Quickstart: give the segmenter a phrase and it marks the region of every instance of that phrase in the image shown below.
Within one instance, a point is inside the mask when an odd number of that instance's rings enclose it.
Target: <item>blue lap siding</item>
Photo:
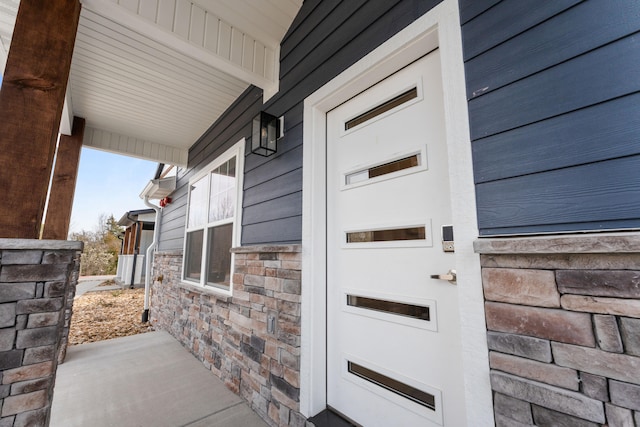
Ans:
[[[640,143],[637,135],[640,127],[640,33],[640,3],[634,0],[622,0],[618,2],[562,0],[551,1],[515,0],[492,1],[461,0],[460,4],[468,101],[480,235],[520,234],[640,228]]]

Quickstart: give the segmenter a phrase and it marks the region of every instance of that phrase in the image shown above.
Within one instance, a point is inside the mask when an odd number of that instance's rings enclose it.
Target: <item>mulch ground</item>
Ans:
[[[69,345],[81,344],[148,332],[154,329],[149,323],[141,324],[141,318],[144,306],[144,289],[109,290],[87,293],[74,299],[73,311],[70,328]]]

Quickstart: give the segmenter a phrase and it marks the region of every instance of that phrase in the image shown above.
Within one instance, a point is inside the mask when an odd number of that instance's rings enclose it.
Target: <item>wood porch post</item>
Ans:
[[[42,238],[45,239],[66,240],[68,235],[77,177],[80,155],[83,139],[85,122],[83,118],[74,117],[71,136],[61,135],[60,138],[54,171]]]
[[[81,6],[78,0],[21,0],[18,12],[0,93],[0,183],[4,192],[4,199],[0,205],[0,238],[18,238],[37,239],[39,235],[65,94]]]

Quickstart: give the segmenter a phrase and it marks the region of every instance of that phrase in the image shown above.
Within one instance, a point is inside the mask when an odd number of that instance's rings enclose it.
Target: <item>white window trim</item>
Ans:
[[[440,47],[442,67],[446,131],[451,191],[453,221],[456,228],[456,265],[458,272],[458,281],[466,412],[469,426],[493,426],[494,424],[479,256],[474,252],[473,243],[478,234],[466,97],[458,0],[445,0],[304,100],[303,164],[302,297],[300,391],[300,412],[309,418],[326,408],[326,153],[326,113],[340,104],[429,52],[433,48]]]
[[[204,272],[207,264],[206,259],[208,236],[208,230],[213,224],[218,225],[229,223],[233,223],[232,242],[231,248],[240,246],[241,236],[242,205],[245,151],[245,147],[246,143],[244,137],[241,140],[207,165],[189,180],[185,220],[185,224],[181,278],[182,284],[194,287],[210,293],[226,296],[232,296],[234,285],[233,279],[234,275],[235,257],[235,253],[231,253],[230,281],[228,290],[211,286],[205,286],[205,280],[206,276],[203,272],[199,283],[192,280],[185,279],[185,263],[187,259],[187,234],[193,231],[204,229],[203,237],[202,260],[201,270]],[[191,185],[204,177],[208,176],[214,169],[234,157],[236,157],[236,196],[235,211],[232,220],[224,220],[206,224],[198,227],[189,228],[188,223],[191,198],[191,193],[190,189]],[[211,191],[207,191],[207,199]]]

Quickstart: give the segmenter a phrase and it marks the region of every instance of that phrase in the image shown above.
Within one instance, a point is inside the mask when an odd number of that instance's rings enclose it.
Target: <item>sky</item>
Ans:
[[[139,195],[149,181],[154,178],[158,163],[82,147],[70,227],[70,232],[87,231],[96,231],[100,214],[113,215],[117,221],[128,211],[147,208]]]

